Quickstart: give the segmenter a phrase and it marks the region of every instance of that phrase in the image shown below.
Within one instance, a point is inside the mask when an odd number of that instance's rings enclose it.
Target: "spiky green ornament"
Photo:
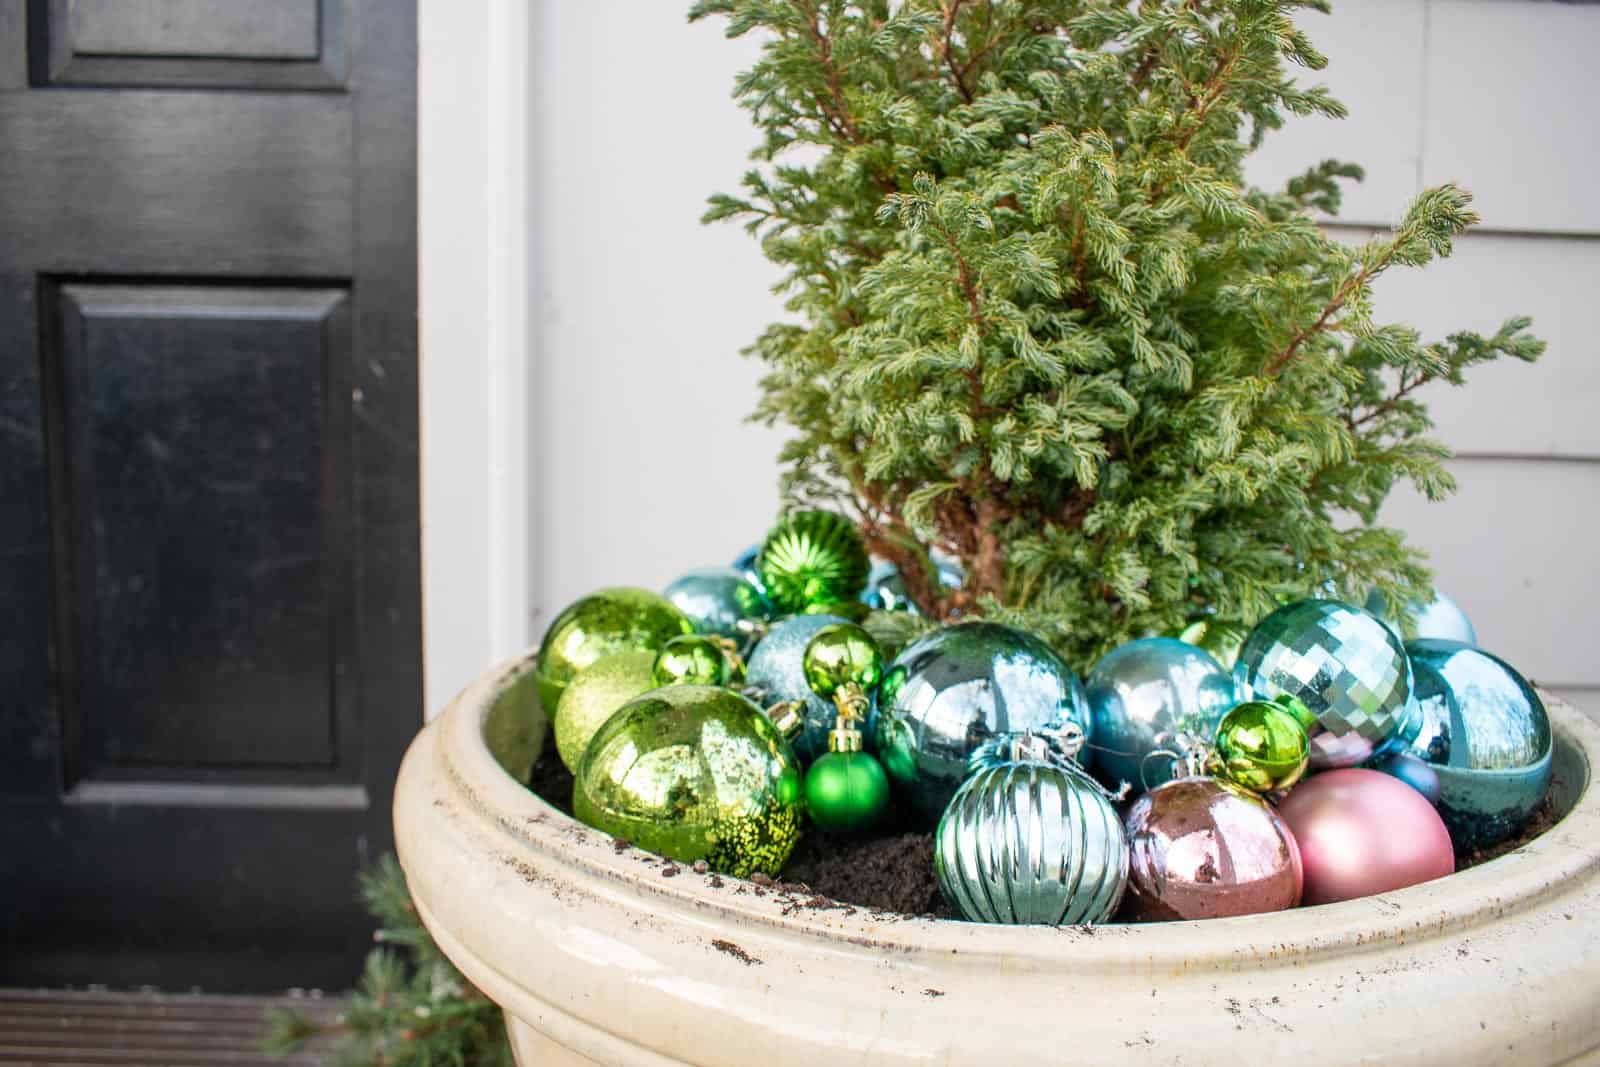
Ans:
[[[859,531],[843,516],[823,510],[801,510],[791,513],[769,533],[763,544],[756,565],[769,599],[781,612],[792,614],[844,603],[854,604],[864,589],[870,567],[866,546]]]

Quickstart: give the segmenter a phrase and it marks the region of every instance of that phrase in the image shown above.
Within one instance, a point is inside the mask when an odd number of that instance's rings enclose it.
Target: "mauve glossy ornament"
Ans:
[[[920,610],[908,594],[904,580],[897,565],[886,560],[874,560],[861,601],[873,610],[905,612],[920,614]],[[963,572],[959,563],[953,560],[935,557],[932,562],[939,585],[948,590],[959,589],[963,582]]]
[[[790,614],[843,602],[856,602],[865,587],[869,569],[869,558],[860,532],[843,515],[821,510],[805,510],[789,513],[766,537],[756,562],[765,594],[776,609]]]
[[[1437,808],[1459,853],[1497,844],[1515,834],[1527,822],[1547,793],[1552,776],[1553,746],[1549,720],[1540,697],[1515,669],[1491,654],[1458,641],[1423,639],[1406,644],[1413,666],[1419,720],[1405,747],[1376,766],[1422,792]]]
[[[759,589],[740,571],[730,567],[711,567],[690,571],[667,586],[662,594],[685,614],[697,633],[732,638],[741,651],[746,653],[765,629],[773,609]]]
[[[820,631],[830,626],[847,623],[845,619],[830,615],[797,615],[777,623],[755,647],[746,665],[746,687],[758,692],[762,706],[769,707],[780,702],[795,701],[801,705],[802,730],[792,741],[796,755],[807,764],[826,752],[828,732],[833,729],[837,715],[835,704],[812,691],[805,676],[804,655],[810,640]]]
[[[1091,924],[1105,921],[1117,908],[1127,880],[1128,854],[1118,813],[1093,779],[1069,760],[1053,761],[1022,749],[998,761],[984,761],[961,786],[942,815],[935,836],[935,871],[944,897],[969,921],[1017,924]]]
[[[1233,677],[1210,655],[1196,646],[1173,638],[1155,637],[1132,641],[1111,651],[1096,664],[1084,682],[1092,719],[1095,776],[1115,790],[1124,781],[1141,793],[1173,778],[1175,762],[1184,754],[1189,738],[1209,743],[1224,713],[1236,703]]]
[[[1338,902],[1395,890],[1451,874],[1455,869],[1454,852],[1448,832],[1438,813],[1419,792],[1395,778],[1370,769],[1348,768],[1318,774],[1297,785],[1279,804],[1279,813],[1295,834],[1305,871],[1305,904]]]
[[[1417,639],[1444,639],[1475,645],[1477,641],[1475,630],[1470,620],[1455,602],[1441,591],[1435,589],[1433,598],[1427,603],[1414,603],[1409,606]],[[1365,604],[1366,610],[1378,617],[1404,640],[1403,628],[1390,609],[1386,598],[1376,589],[1369,594]]]
[[[601,590],[572,603],[553,620],[544,637],[537,656],[537,687],[546,714],[555,717],[563,689],[579,671],[606,655],[635,650],[658,651],[669,638],[693,631],[688,618],[666,598],[642,588],[616,587]]]
[[[1286,700],[1303,710],[1311,747],[1311,768],[1322,769],[1353,766],[1367,760],[1392,737],[1406,714],[1412,686],[1411,666],[1399,638],[1374,615],[1335,600],[1304,600],[1280,608],[1258,624],[1245,641],[1233,671],[1240,699]]]
[[[912,643],[897,657],[880,686],[875,729],[877,753],[900,797],[910,802],[923,826],[933,826],[966,776],[968,760],[981,744],[999,736],[1033,731],[1047,733],[1071,722],[1090,740],[1092,728],[1082,682],[1050,647],[1034,636],[996,623],[971,622],[938,629]],[[1087,749],[1078,754],[1079,763],[1088,763]]]
[[[1231,783],[1205,775],[1172,780],[1137,799],[1128,813],[1124,824],[1130,852],[1129,880],[1120,917],[1135,921],[1193,920],[1253,914],[1293,908],[1300,902],[1303,886],[1301,858],[1294,835],[1265,800]]]

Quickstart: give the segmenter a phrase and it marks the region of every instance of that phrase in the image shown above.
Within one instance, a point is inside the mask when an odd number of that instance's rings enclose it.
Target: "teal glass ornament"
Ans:
[[[764,591],[775,608],[784,613],[799,613],[809,608],[857,600],[865,585],[870,564],[862,535],[849,520],[838,514],[817,509],[791,512],[767,535],[756,563]]]
[[[598,591],[571,604],[555,618],[546,632],[537,655],[536,673],[539,696],[547,716],[555,716],[562,691],[579,671],[607,655],[628,651],[658,651],[669,638],[692,632],[692,625],[680,610],[664,598],[643,588],[615,587]]]
[[[861,595],[861,601],[874,611],[906,612],[920,615],[920,610],[908,594],[903,577],[897,565],[887,560],[875,560],[869,573],[866,588]],[[965,580],[960,562],[935,556],[932,560],[939,586],[947,590],[959,589]]]
[[[1543,801],[1553,774],[1553,742],[1547,711],[1536,691],[1513,667],[1496,657],[1457,640],[1421,639],[1406,643],[1414,672],[1417,721],[1399,752],[1376,763],[1376,767],[1409,783],[1435,804],[1460,855],[1496,844],[1517,833]]]
[[[690,571],[667,586],[662,594],[687,617],[697,633],[733,638],[741,652],[748,652],[765,629],[773,609],[760,590],[737,569],[712,567]]]
[[[668,640],[657,654],[652,667],[652,681],[655,687],[674,685],[726,686],[730,680],[730,663],[716,639],[700,634],[678,636]]]
[[[1092,726],[1082,682],[1050,647],[1034,636],[993,622],[969,622],[939,629],[915,641],[900,654],[880,685],[877,715],[873,730],[876,751],[898,793],[908,801],[924,825],[933,826],[966,776],[968,760],[983,742],[1028,731],[1048,733],[1071,725],[1088,737]],[[1077,755],[1080,763],[1087,763],[1087,749]]]
[[[1278,700],[1301,714],[1311,745],[1311,767],[1315,770],[1349,767],[1362,763],[1383,747],[1400,726],[1406,714],[1412,691],[1412,669],[1400,640],[1378,618],[1358,608],[1330,600],[1304,600],[1282,607],[1260,622],[1245,641],[1233,670],[1239,699]]]
[[[746,578],[765,596],[765,589],[757,567],[761,547],[760,543],[751,545],[746,549],[731,563],[731,567]]]
[[[975,753],[976,770],[960,787],[941,816],[935,835],[935,872],[944,896],[968,921],[1017,924],[1090,924],[1104,921],[1116,911],[1127,883],[1129,854],[1121,819],[1100,786],[1071,760],[1056,758],[1032,736],[986,745],[991,755]]]
[[[1408,607],[1418,639],[1442,639],[1462,642],[1469,645],[1477,645],[1476,631],[1470,620],[1455,602],[1441,591],[1435,589],[1433,598],[1426,603],[1413,603]],[[1403,629],[1384,596],[1376,589],[1369,594],[1365,604],[1366,610],[1378,617],[1404,640]]]
[[[826,615],[797,615],[777,623],[756,646],[746,665],[746,686],[756,693],[763,707],[793,700],[800,705],[801,731],[792,740],[795,752],[803,762],[808,763],[827,752],[827,734],[835,725],[837,711],[833,702],[816,694],[806,680],[803,661],[806,648],[812,637],[828,626],[846,623],[842,617]]]
[[[1209,743],[1224,713],[1236,703],[1233,677],[1214,658],[1199,648],[1174,638],[1156,637],[1132,641],[1105,655],[1084,680],[1092,721],[1095,774],[1112,789],[1126,781],[1136,793],[1149,790],[1175,777],[1179,759],[1195,741]]]

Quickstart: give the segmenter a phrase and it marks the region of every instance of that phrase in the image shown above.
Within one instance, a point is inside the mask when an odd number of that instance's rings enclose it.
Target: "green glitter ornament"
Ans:
[[[1309,763],[1309,739],[1305,728],[1292,710],[1279,703],[1263,701],[1250,701],[1237,705],[1223,716],[1216,733],[1215,750],[1221,776],[1254,793],[1267,793],[1290,788],[1304,775]]]
[[[775,876],[791,854],[801,832],[803,800],[799,766],[787,742],[757,706],[736,691],[708,686],[673,686],[648,693],[623,707],[605,723],[589,744],[574,778],[574,812],[583,823],[641,848],[686,864],[703,859],[714,870],[740,878],[758,871]]]
[[[578,672],[606,655],[635,650],[657,651],[672,637],[692,632],[691,624],[681,611],[661,596],[644,589],[621,587],[605,589],[575,601],[558,615],[547,630],[538,654],[536,667],[540,700],[547,715],[556,716],[562,691]]]
[[[712,637],[695,634],[670,638],[656,655],[652,670],[654,686],[685,685],[725,686],[729,683],[731,674],[729,661],[720,643]]]
[[[651,651],[629,651],[604,657],[579,672],[566,687],[558,703],[553,730],[560,759],[569,770],[575,771],[591,738],[610,717],[625,704],[654,688],[652,670],[656,657]]]
[[[842,516],[818,509],[791,513],[770,532],[755,563],[770,602],[782,613],[799,613],[814,605],[823,606],[857,601],[865,587],[869,571],[869,559],[863,539],[854,526]]]

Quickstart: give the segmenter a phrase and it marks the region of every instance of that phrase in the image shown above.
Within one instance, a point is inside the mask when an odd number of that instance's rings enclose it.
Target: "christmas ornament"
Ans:
[[[703,568],[686,573],[665,588],[663,595],[684,613],[697,633],[727,637],[737,641],[740,652],[747,652],[765,629],[772,612],[771,606],[759,589],[737,570],[730,568]]]
[[[1291,790],[1278,806],[1299,844],[1305,872],[1305,903],[1310,904],[1330,903],[1380,893],[1448,875],[1455,870],[1452,842],[1441,818],[1423,796],[1395,778],[1371,769],[1347,768],[1314,775]]]
[[[1263,799],[1229,782],[1204,775],[1171,780],[1137,799],[1126,817],[1125,830],[1130,848],[1129,882],[1121,915],[1135,921],[1191,920],[1261,913],[1295,907],[1302,897],[1303,873],[1295,836]]]
[[[1192,622],[1171,636],[1208,652],[1221,666],[1231,670],[1237,659],[1239,651],[1251,629],[1241,624],[1208,618]]]
[[[1412,617],[1417,639],[1446,639],[1473,645],[1477,643],[1475,629],[1466,615],[1450,597],[1436,589],[1432,600],[1426,603],[1415,602],[1409,605],[1409,613]],[[1403,639],[1402,627],[1384,596],[1374,589],[1366,600],[1365,607],[1368,612],[1378,617],[1394,632]]]
[[[861,623],[870,613],[871,609],[859,600],[833,602],[810,604],[800,614],[822,615],[823,614],[837,616],[853,623]]]
[[[876,643],[864,629],[851,622],[824,626],[809,639],[802,656],[802,670],[808,686],[817,696],[834,701],[842,710],[849,704],[856,711],[855,718],[863,718],[870,701],[869,693],[877,687],[883,676],[884,664]]]
[[[1215,735],[1215,750],[1219,774],[1244,789],[1263,794],[1288,789],[1301,779],[1309,764],[1309,740],[1305,728],[1294,714],[1282,705],[1264,701],[1249,701],[1232,708],[1222,718]]]
[[[1126,781],[1139,793],[1173,778],[1173,764],[1181,746],[1180,735],[1210,740],[1224,712],[1235,704],[1233,678],[1215,659],[1195,646],[1171,638],[1158,637],[1132,641],[1105,655],[1086,678],[1087,701],[1091,712],[1095,771],[1100,780],[1113,787]]]
[[[864,694],[857,699],[847,688],[859,684],[853,680],[840,683],[831,694],[840,708],[835,728],[828,734],[828,752],[817,759],[806,772],[805,791],[808,813],[817,827],[830,832],[853,832],[869,828],[880,819],[888,804],[890,783],[877,759],[862,750],[862,735],[856,724],[867,703]],[[810,643],[813,648],[828,636],[826,630]]]
[[[938,628],[937,624],[932,621],[908,612],[872,611],[859,623],[875,640],[882,652],[886,662],[891,662],[913,641]]]
[[[1053,751],[1043,737],[1025,735],[991,741],[974,754],[974,772],[960,787],[941,816],[935,836],[935,871],[944,896],[968,921],[1021,924],[1090,924],[1104,921],[1117,909],[1128,875],[1128,855],[1120,819],[1102,788],[1062,751]]]
[[[629,651],[606,656],[577,673],[561,695],[554,718],[553,731],[560,759],[569,770],[575,771],[591,738],[608,719],[625,704],[655,687],[651,673],[657,655],[648,651]]]
[[[651,852],[688,864],[702,859],[716,871],[744,878],[758,870],[774,876],[789,856],[801,832],[802,804],[800,769],[788,745],[758,707],[734,691],[710,686],[674,686],[650,692],[624,706],[602,726],[588,745],[574,780],[574,812],[582,822]]]
[[[541,702],[547,715],[556,715],[561,692],[577,672],[606,655],[633,650],[658,651],[669,638],[692,632],[692,625],[679,609],[657,594],[638,588],[617,587],[605,589],[575,601],[557,616],[546,631],[536,660],[537,680]]]
[[[967,772],[967,762],[981,743],[1001,735],[1029,731],[1049,733],[1071,722],[1088,737],[1092,728],[1082,684],[1055,652],[1032,635],[994,623],[970,622],[939,629],[917,640],[900,654],[881,685],[875,731],[877,753],[895,786],[908,798],[927,825],[935,823]],[[1088,762],[1086,751],[1078,753],[1079,763]]]
[[[861,597],[862,602],[874,610],[920,614],[920,610],[907,592],[904,580],[897,565],[886,560],[875,560],[872,565],[865,590]],[[959,562],[935,556],[930,559],[938,584],[945,589],[959,589],[965,580]]]
[[[757,543],[750,546],[739,555],[731,564],[731,568],[743,576],[765,596],[765,590],[757,566],[761,545]]]
[[[1466,853],[1507,839],[1520,830],[1544,798],[1552,777],[1553,746],[1550,724],[1541,699],[1521,675],[1498,658],[1459,641],[1424,639],[1407,643],[1415,678],[1415,698],[1420,713],[1415,731],[1404,748],[1377,766],[1411,785],[1436,805],[1458,852]]]
[[[795,752],[803,762],[810,762],[827,751],[827,733],[834,725],[837,713],[834,703],[813,692],[805,677],[803,658],[810,639],[826,627],[847,622],[842,617],[825,615],[797,615],[777,623],[752,652],[746,668],[746,686],[757,693],[763,707],[790,701],[799,703],[803,727],[793,741]]]
[[[830,512],[810,510],[791,513],[771,531],[763,544],[756,565],[769,600],[780,612],[797,613],[812,605],[824,605],[857,600],[865,585],[870,562],[860,533],[845,517]]]
[[[655,686],[684,685],[723,686],[728,684],[730,679],[730,665],[722,648],[715,639],[698,633],[671,638],[662,647],[655,657],[652,670],[652,680]]]
[[[1304,720],[1311,742],[1311,767],[1318,769],[1352,766],[1367,759],[1391,737],[1406,712],[1412,685],[1411,668],[1399,639],[1372,614],[1336,601],[1308,599],[1280,608],[1258,624],[1244,643],[1233,671],[1240,698],[1272,699],[1287,698]]]

